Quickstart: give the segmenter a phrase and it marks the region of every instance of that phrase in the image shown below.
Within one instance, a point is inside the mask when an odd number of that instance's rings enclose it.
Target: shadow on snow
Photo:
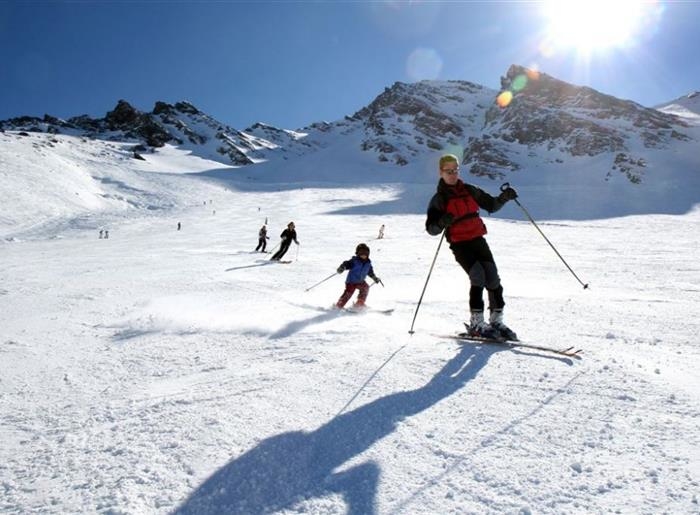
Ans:
[[[307,499],[318,498],[333,494],[341,494],[348,506],[347,514],[376,514],[375,499],[381,467],[371,460],[334,473],[338,467],[364,452],[377,442],[394,431],[398,422],[427,409],[456,392],[475,377],[497,350],[463,347],[428,383],[418,389],[391,394],[336,417],[312,432],[292,431],[267,438],[241,456],[231,461],[205,480],[175,512],[180,514],[199,513],[234,513],[261,514],[290,508]]]

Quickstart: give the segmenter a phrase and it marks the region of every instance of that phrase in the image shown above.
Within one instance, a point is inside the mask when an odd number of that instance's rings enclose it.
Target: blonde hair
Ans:
[[[439,167],[441,170],[445,163],[453,162],[459,165],[459,161],[457,157],[453,154],[445,154],[440,157],[439,163]]]

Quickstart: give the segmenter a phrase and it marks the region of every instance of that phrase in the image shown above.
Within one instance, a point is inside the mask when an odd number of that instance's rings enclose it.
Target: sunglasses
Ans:
[[[442,168],[441,171],[449,175],[456,175],[459,173],[459,169],[457,168]]]

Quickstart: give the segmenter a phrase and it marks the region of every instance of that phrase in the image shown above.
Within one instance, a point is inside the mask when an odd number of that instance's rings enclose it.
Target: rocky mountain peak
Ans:
[[[365,137],[361,146],[362,150],[377,152],[379,162],[390,161],[403,166],[425,151],[433,152],[451,146],[460,146],[467,133],[474,131],[483,118],[482,112],[489,104],[494,92],[475,84],[465,81],[422,81],[412,84],[397,82],[378,96],[369,105],[355,113],[350,119],[361,123],[365,132]]]
[[[104,118],[111,130],[129,129],[139,124],[142,120],[144,115],[124,100],[119,100],[117,104],[113,110],[106,113],[105,118]]]
[[[501,79],[501,92],[466,81],[422,81],[415,83],[396,82],[351,116],[332,122],[317,122],[297,131],[257,123],[241,131],[223,124],[184,100],[173,104],[157,100],[151,112],[142,112],[123,99],[101,119],[84,115],[64,120],[47,115],[42,118],[22,117],[0,122],[0,129],[52,132],[112,140],[134,141],[136,147],[147,145],[156,148],[168,143],[186,148],[201,157],[239,166],[291,159],[333,146],[347,156],[356,150],[362,153],[363,163],[369,158],[386,165],[409,166],[445,151],[461,153],[464,167],[473,174],[500,179],[536,161],[557,166],[573,158],[596,157],[597,166],[606,161],[610,172],[623,171],[633,182],[640,181],[649,162],[647,150],[666,149],[676,140],[687,141],[689,118],[677,116],[679,112],[700,113],[700,96],[696,91],[676,100],[669,109],[649,109],[628,100],[622,100],[587,87],[573,85],[540,72],[513,64]],[[501,102],[502,96],[510,98],[510,102]]]
[[[674,139],[683,140],[688,138],[682,131],[688,125],[676,116],[645,107],[628,100],[622,100],[587,87],[573,85],[522,66],[512,65],[501,80],[502,91],[512,100],[493,105],[486,114],[484,131],[480,136],[471,138],[464,154],[464,161],[475,174],[499,178],[521,167],[513,157],[521,152],[516,147],[525,147],[529,153],[541,152],[543,156],[550,154],[553,161],[561,160],[562,156],[594,156],[611,152],[610,168],[615,171],[623,157],[638,168],[643,168],[644,159],[629,156],[632,141],[639,140],[645,148],[664,148]],[[638,178],[641,171],[630,172]]]

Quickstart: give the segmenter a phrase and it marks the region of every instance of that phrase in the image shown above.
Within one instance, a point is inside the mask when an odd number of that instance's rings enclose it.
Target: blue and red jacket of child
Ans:
[[[355,284],[364,282],[367,276],[368,276],[375,280],[376,277],[374,273],[371,261],[369,258],[364,260],[357,256],[353,256],[352,258],[342,263],[339,267],[344,269],[349,270],[345,283],[348,284]]]

